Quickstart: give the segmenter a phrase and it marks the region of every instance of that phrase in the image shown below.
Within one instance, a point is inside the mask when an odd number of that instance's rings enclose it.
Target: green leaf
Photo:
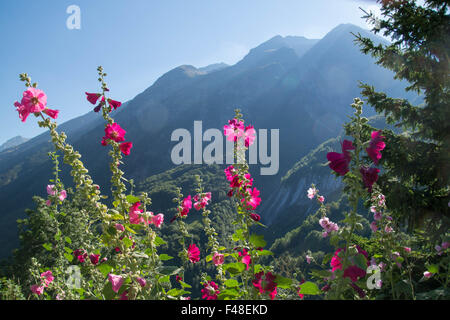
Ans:
[[[316,295],[321,294],[321,292],[317,285],[315,283],[307,281],[307,282],[304,283],[300,285],[300,292],[298,293],[309,295]]]
[[[156,236],[154,242],[156,246],[161,246],[159,245],[167,244],[167,242],[163,240],[163,239],[158,236]]]
[[[229,279],[225,281],[224,284],[227,288],[233,288],[238,286],[239,284],[239,282],[237,280],[233,279]]]
[[[50,243],[46,243],[42,245],[47,251],[51,251],[52,249],[52,244]]]
[[[264,250],[260,251],[256,251],[259,256],[264,256],[273,255],[273,252],[272,252],[268,250]]]
[[[357,254],[354,259],[357,266],[362,269],[365,270],[366,270],[367,266],[367,261],[364,255],[362,254]]]
[[[128,203],[133,204],[134,204],[140,201],[140,198],[139,198],[135,196],[130,195],[126,196],[126,199]]]
[[[319,278],[328,278],[330,277],[332,273],[330,271],[326,270],[313,270],[309,273],[312,273],[310,274]]]
[[[249,241],[256,247],[265,247],[267,243],[266,242],[264,239],[264,236],[262,235],[251,234],[250,237]]]
[[[66,236],[65,238],[65,242],[69,243],[67,244],[72,244],[72,241],[70,237]]]
[[[132,247],[133,243],[133,241],[126,237],[124,238],[122,239],[124,240],[122,240],[126,247],[128,248]]]
[[[72,262],[74,257],[72,254],[66,252],[65,254],[64,252],[64,257],[70,262]]]
[[[240,241],[239,240],[243,241],[245,240],[244,233],[243,235],[244,230],[242,229],[237,229],[233,235],[232,236],[232,240],[236,242]]]
[[[71,248],[65,247],[64,246],[64,250],[67,251],[65,252],[72,255],[73,251]]]
[[[182,281],[179,281],[180,285],[184,288],[192,288],[192,286]]]
[[[135,231],[126,225],[125,224],[125,229],[130,232],[134,234],[137,234],[136,231]]]
[[[229,288],[224,290],[218,295],[218,299],[222,300],[235,299],[239,297],[240,295],[239,291],[235,288]]]
[[[275,281],[277,283],[277,287],[279,287],[285,289],[289,289],[292,284],[292,279],[287,278],[277,275]]]
[[[173,259],[173,257],[166,254],[161,254],[159,257],[161,261],[165,261]]]
[[[240,262],[236,262],[234,263],[224,264],[223,266],[224,270],[228,271],[232,276],[236,275],[242,272],[246,269],[246,265],[244,263]]]
[[[184,269],[179,267],[173,266],[164,266],[160,269],[160,273],[166,275],[173,275],[178,274]]]
[[[188,294],[191,293],[182,289],[179,289],[176,288],[169,290],[167,293],[168,296],[176,297],[181,296],[184,294]]]
[[[109,273],[113,270],[113,267],[107,264],[103,263],[99,265],[96,268],[102,273],[104,277],[107,277]]]
[[[435,274],[439,272],[439,266],[435,264],[433,264],[429,266],[428,265],[427,269],[429,272]]]
[[[161,283],[166,283],[170,282],[170,275],[165,275],[167,276],[160,277],[158,281]]]

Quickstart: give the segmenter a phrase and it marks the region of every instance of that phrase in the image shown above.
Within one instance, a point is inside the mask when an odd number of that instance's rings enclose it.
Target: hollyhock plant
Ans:
[[[21,105],[25,106],[30,113],[37,113],[41,112],[45,109],[47,102],[47,96],[42,90],[31,87],[24,91],[23,96],[21,103]]]
[[[195,263],[199,261],[200,259],[200,251],[198,247],[194,244],[191,244],[188,248],[187,255],[188,253],[188,258],[190,262]]]
[[[385,148],[386,144],[383,140],[385,137],[381,135],[382,131],[380,130],[378,131],[373,131],[371,134],[371,139],[369,143],[369,147],[365,149],[367,153],[374,163],[374,164],[378,165],[379,160],[383,157],[382,156],[380,152],[381,151]]]
[[[354,150],[355,148],[352,143],[352,142],[348,140],[344,140],[342,144],[341,143],[342,153],[331,152],[327,153],[327,158],[330,163],[329,165],[331,169],[338,173],[340,175],[345,175],[349,170],[349,166],[348,168],[351,158],[351,154],[347,151],[351,150]]]
[[[112,290],[117,293],[121,287],[124,281],[123,277],[119,275],[115,275],[110,273],[108,276],[108,280],[110,281],[112,286]]]
[[[202,299],[211,300],[216,300],[219,293],[220,293],[218,285],[213,281],[208,281],[203,284],[204,288],[201,291],[202,295]]]
[[[38,296],[42,294],[44,291],[44,286],[36,285],[32,285],[30,288],[31,292],[37,294]]]

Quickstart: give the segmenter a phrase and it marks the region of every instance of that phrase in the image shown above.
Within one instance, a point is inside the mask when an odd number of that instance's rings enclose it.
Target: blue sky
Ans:
[[[218,62],[233,64],[242,58],[252,48],[276,35],[295,35],[310,38],[321,38],[333,28],[342,23],[351,23],[368,28],[358,7],[376,9],[375,1],[364,0],[151,0],[16,0],[0,2],[0,67],[0,144],[15,136],[20,135],[30,138],[42,132],[32,115],[25,124],[20,121],[13,105],[14,101],[20,100],[24,87],[17,77],[19,73],[27,72],[48,95],[48,107],[60,110],[59,124],[89,111],[93,108],[85,99],[84,93],[98,90],[96,69],[101,64],[108,74],[107,80],[113,98],[125,102],[147,88],[162,74],[179,65],[190,64],[199,67]],[[65,10],[71,5],[78,5],[81,11],[81,30],[70,30],[65,26],[68,15]]]

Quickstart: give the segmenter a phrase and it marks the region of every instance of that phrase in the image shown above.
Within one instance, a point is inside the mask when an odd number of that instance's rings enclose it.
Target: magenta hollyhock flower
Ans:
[[[19,118],[20,118],[22,122],[25,122],[27,118],[30,114],[30,112],[28,108],[22,104],[16,101],[14,104],[15,108],[16,106],[16,112],[17,110],[19,114]]]
[[[260,193],[260,192],[256,187],[252,189],[250,189],[250,201],[249,199],[246,203],[248,207],[249,206],[254,210],[259,206],[261,202],[261,198],[259,197]],[[244,200],[245,199],[242,199],[242,203]]]
[[[52,281],[53,283],[54,277],[52,271],[48,270],[40,274],[41,278],[44,278],[45,287],[47,287]]]
[[[34,293],[38,295],[41,295],[42,294],[44,290],[44,286],[34,285],[33,284],[30,288],[30,290]]]
[[[183,216],[187,216],[187,215],[192,207],[192,204],[191,195],[187,195],[189,196],[182,200],[180,215]]]
[[[320,203],[324,203],[325,199],[324,196],[320,196],[319,195],[318,200]]]
[[[157,228],[161,228],[161,226],[164,220],[164,216],[161,212],[160,214],[156,215],[151,218],[151,223],[153,223]]]
[[[251,213],[250,216],[250,218],[256,222],[259,222],[261,219],[260,215],[255,213]]]
[[[102,107],[105,103],[105,98],[103,95],[102,98],[99,104],[94,108],[94,112],[99,112]]]
[[[215,252],[212,259],[213,262],[216,266],[221,265],[224,263],[224,257],[225,259],[224,255],[217,252]]]
[[[233,179],[233,178],[236,174],[236,168],[235,170],[234,166],[231,165],[224,170],[226,177],[227,180],[231,182]]]
[[[381,171],[378,169],[373,167],[369,168],[363,166],[363,167],[360,168],[360,172],[362,175],[363,182],[366,188],[367,186],[369,193],[371,193],[373,184],[378,180],[378,173]]]
[[[213,281],[209,281],[205,283],[204,282],[204,287],[201,291],[202,295],[202,299],[211,300],[216,300],[219,293],[220,293],[218,285]]]
[[[200,259],[200,251],[198,247],[194,244],[191,244],[188,248],[188,259],[193,263],[195,263],[199,261]]]
[[[230,188],[238,188],[242,185],[242,181],[239,179],[239,175],[237,174],[233,176],[231,181],[230,182]]]
[[[104,138],[110,139],[116,142],[120,142],[125,140],[124,136],[126,132],[125,130],[121,128],[121,127],[118,123],[114,123],[112,124],[108,124],[105,129],[105,136]]]
[[[331,152],[327,153],[327,158],[330,163],[329,165],[331,169],[338,173],[340,175],[345,175],[349,170],[349,166],[348,168],[351,158],[351,154],[347,151],[352,150],[356,149],[355,148],[352,143],[352,142],[348,140],[344,140],[342,144],[341,143],[342,153]]]
[[[176,281],[179,282],[183,280],[183,278],[179,275],[177,273],[176,277]]]
[[[344,278],[347,277],[351,279],[353,283],[354,282],[355,282],[359,279],[357,278],[362,278],[366,275],[366,271],[358,267],[353,265],[348,267],[344,270],[344,274],[343,276]]]
[[[224,135],[227,136],[227,140],[230,141],[236,141],[244,135],[244,125],[242,121],[238,121],[237,119],[233,119],[228,121],[230,125],[225,125],[224,128]]]
[[[411,248],[407,247],[402,248],[407,252],[410,253],[411,252]]]
[[[380,130],[378,131],[373,131],[371,134],[371,140],[369,143],[369,147],[365,149],[367,153],[374,163],[377,165],[382,156],[380,152],[381,151],[385,148],[386,144],[383,140],[385,137],[381,135],[382,131]]]
[[[54,119],[57,119],[59,112],[59,110],[55,110],[47,108],[42,111],[50,117]]]
[[[342,269],[342,262],[339,256],[339,253],[343,250],[340,248],[336,250],[331,260],[330,264],[332,268],[332,272],[333,272],[338,269]]]
[[[92,264],[97,265],[99,262],[100,255],[98,254],[91,254],[89,257]]]
[[[115,275],[110,273],[108,276],[108,280],[111,282],[113,291],[117,293],[122,285],[124,281],[123,277],[119,275]]]
[[[195,195],[193,199],[195,201],[194,206],[194,207],[197,211],[204,208],[208,203],[211,199],[211,192],[209,192],[204,195],[204,196],[200,198],[200,195]]]
[[[146,285],[146,280],[143,278],[138,277],[136,280],[137,280],[137,282],[142,286],[140,287],[145,287]]]
[[[119,147],[121,151],[123,154],[128,156],[130,153],[130,151],[133,145],[132,142],[125,142],[121,143]]]
[[[245,142],[245,146],[248,147],[253,144],[256,138],[256,132],[253,126],[247,126],[245,129],[244,136]]]
[[[393,232],[393,228],[387,225],[384,230],[386,234],[387,233],[392,233]]]
[[[272,272],[267,272],[265,275],[263,271],[258,272],[260,273],[255,274],[255,279],[252,280],[252,283],[257,290],[258,290],[260,294],[267,292],[272,300],[274,299],[277,293],[277,285],[275,281],[276,276],[271,273]]]
[[[121,102],[110,99],[107,99],[108,102],[111,107],[115,109],[113,110],[115,110],[121,106],[122,104]]]
[[[102,94],[95,93],[91,93],[85,92],[85,93],[87,97],[86,97],[89,102],[94,105],[95,104],[96,104],[98,99],[101,95]]]
[[[125,229],[123,225],[121,224],[115,224],[115,226],[116,230],[124,232],[122,231],[125,231]]]
[[[24,92],[23,93],[23,97],[21,101],[21,105],[24,105],[30,113],[38,113],[44,110],[46,106],[47,102],[47,96],[42,90],[31,87]]]
[[[445,242],[447,241],[443,242],[442,243],[441,245],[442,249],[446,249],[450,247],[450,242]]]
[[[250,266],[251,262],[251,257],[247,249],[245,248],[241,251],[243,252],[238,252],[238,254],[241,258],[242,256],[241,262],[245,264],[246,266],[246,270],[248,270]]]

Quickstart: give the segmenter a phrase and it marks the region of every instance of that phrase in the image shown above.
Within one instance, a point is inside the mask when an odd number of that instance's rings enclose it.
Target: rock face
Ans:
[[[24,143],[30,139],[21,136],[17,136],[8,140],[0,146],[0,152],[1,152],[10,148],[12,148],[18,146],[23,143]]]
[[[176,129],[183,128],[193,132],[193,121],[202,120],[204,131],[211,128],[221,129],[234,114],[234,108],[241,108],[247,122],[259,129],[280,129],[279,158],[279,170],[276,176],[259,176],[260,166],[252,165],[251,170],[266,206],[260,212],[264,220],[273,224],[275,218],[281,214],[277,202],[282,203],[284,208],[293,208],[302,198],[302,188],[314,181],[323,191],[334,186],[332,178],[324,174],[302,175],[281,184],[281,178],[294,166],[296,162],[325,140],[335,137],[341,130],[354,97],[359,96],[358,81],[368,82],[392,96],[402,97],[404,86],[393,80],[392,73],[375,65],[371,57],[363,55],[353,43],[353,37],[350,32],[358,33],[383,42],[364,30],[352,25],[341,25],[334,29],[322,39],[307,39],[303,37],[275,37],[253,49],[239,62],[232,66],[221,64],[198,68],[187,65],[180,66],[164,74],[150,87],[112,113],[113,118],[127,131],[126,139],[133,142],[133,149],[122,168],[126,172],[126,176],[138,182],[156,174],[162,173],[174,167],[170,155],[175,142],[171,142],[171,133]],[[7,255],[17,245],[16,220],[23,217],[25,208],[33,208],[32,195],[45,196],[45,186],[51,178],[52,166],[46,153],[53,150],[46,132],[16,147],[13,152],[0,152],[0,202],[2,206],[0,218],[0,257]],[[91,112],[65,123],[59,129],[67,133],[70,143],[83,155],[82,159],[95,181],[105,190],[109,190],[109,164],[108,148],[101,147],[100,142],[104,132],[104,125],[100,115]],[[70,186],[71,178],[66,170],[60,175],[66,185]]]

